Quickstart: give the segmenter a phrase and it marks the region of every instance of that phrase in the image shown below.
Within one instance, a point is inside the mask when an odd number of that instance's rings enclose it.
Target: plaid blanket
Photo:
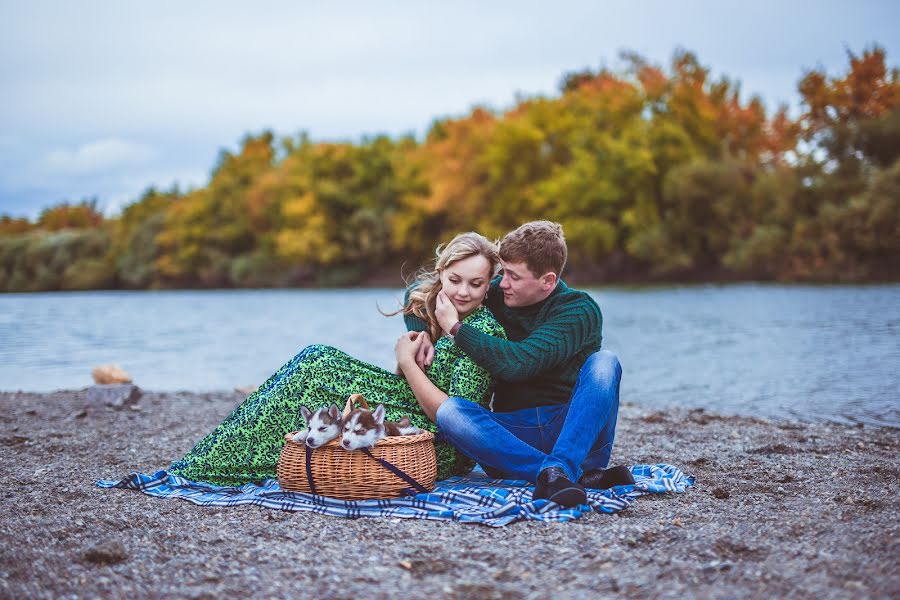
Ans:
[[[131,489],[162,498],[180,498],[201,506],[234,506],[246,504],[287,511],[305,511],[346,518],[383,517],[442,520],[481,524],[496,527],[523,520],[554,522],[570,521],[590,512],[613,513],[625,509],[638,497],[651,493],[684,492],[695,480],[670,464],[630,466],[635,479],[635,485],[620,486],[607,490],[588,490],[588,504],[566,509],[546,500],[532,500],[533,487],[524,481],[491,479],[478,470],[465,477],[454,477],[438,482],[433,492],[386,500],[344,501],[307,493],[282,491],[274,478],[257,485],[250,483],[241,486],[227,487],[187,480],[162,470],[152,474],[134,473],[121,480],[103,480],[96,482],[98,487]]]

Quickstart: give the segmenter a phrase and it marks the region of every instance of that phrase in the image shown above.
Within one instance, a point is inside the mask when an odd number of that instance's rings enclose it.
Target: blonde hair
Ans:
[[[443,334],[435,315],[436,299],[442,288],[440,277],[441,272],[454,263],[475,256],[483,256],[490,262],[489,279],[496,273],[499,262],[498,247],[482,235],[474,232],[466,232],[456,236],[445,246],[440,245],[436,248],[434,266],[430,269],[425,265],[414,274],[412,287],[405,306],[399,311],[406,315],[412,315],[426,321],[431,338],[434,342]]]
[[[567,247],[564,237],[562,227],[559,223],[548,221],[533,221],[522,225],[505,236],[500,243],[499,256],[506,262],[524,263],[535,277],[540,277],[549,272],[554,272],[559,278],[567,261]]]

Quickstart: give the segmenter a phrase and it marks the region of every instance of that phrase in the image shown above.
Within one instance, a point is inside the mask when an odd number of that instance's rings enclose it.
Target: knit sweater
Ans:
[[[493,337],[464,324],[455,335],[455,343],[478,364],[488,370],[496,379],[493,407],[496,412],[506,412],[538,406],[568,403],[581,367],[587,358],[601,347],[602,314],[597,304],[587,293],[571,289],[561,280],[548,298],[536,304],[524,307],[506,307],[498,277],[491,284],[484,302],[507,332],[508,340]],[[413,317],[405,320],[410,330],[423,330],[426,323]]]

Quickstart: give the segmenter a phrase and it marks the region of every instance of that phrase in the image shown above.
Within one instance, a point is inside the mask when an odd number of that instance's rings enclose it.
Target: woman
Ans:
[[[434,360],[424,372],[415,364],[414,355],[424,333],[403,334],[397,342],[396,352],[404,377],[356,359],[337,349],[321,345],[309,346],[283,366],[184,457],[170,466],[169,473],[190,479],[224,485],[235,485],[276,476],[276,466],[284,441],[284,434],[305,427],[298,407],[304,405],[312,411],[335,404],[342,407],[349,394],[362,393],[371,405],[385,404],[387,420],[398,420],[405,415],[419,428],[435,432],[434,414],[441,402],[451,395],[487,404],[492,386],[491,375],[467,356],[439,329],[434,310],[438,299],[453,302],[463,322],[495,336],[505,337],[505,332],[482,302],[499,261],[496,246],[481,235],[471,232],[457,235],[445,248],[437,247],[434,270],[421,270],[401,312],[423,321],[431,338],[436,339]],[[469,471],[475,463],[440,440],[436,445],[439,479]]]

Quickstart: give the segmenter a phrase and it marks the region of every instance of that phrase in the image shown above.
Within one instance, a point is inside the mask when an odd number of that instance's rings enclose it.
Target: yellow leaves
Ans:
[[[309,217],[302,228],[285,228],[278,232],[275,238],[277,255],[288,262],[300,264],[313,264],[328,265],[339,261],[342,255],[342,248],[336,243],[328,239],[325,219],[323,215],[314,215]]]
[[[277,256],[289,262],[297,264],[314,264],[327,265],[336,262],[341,256],[341,247],[329,237],[334,224],[330,223],[318,204],[316,196],[308,193],[288,200],[283,204],[282,209],[285,225],[275,236],[275,247]]]
[[[303,195],[289,200],[284,203],[282,207],[282,215],[288,225],[300,225],[307,221],[317,210],[315,196],[307,193]]]

